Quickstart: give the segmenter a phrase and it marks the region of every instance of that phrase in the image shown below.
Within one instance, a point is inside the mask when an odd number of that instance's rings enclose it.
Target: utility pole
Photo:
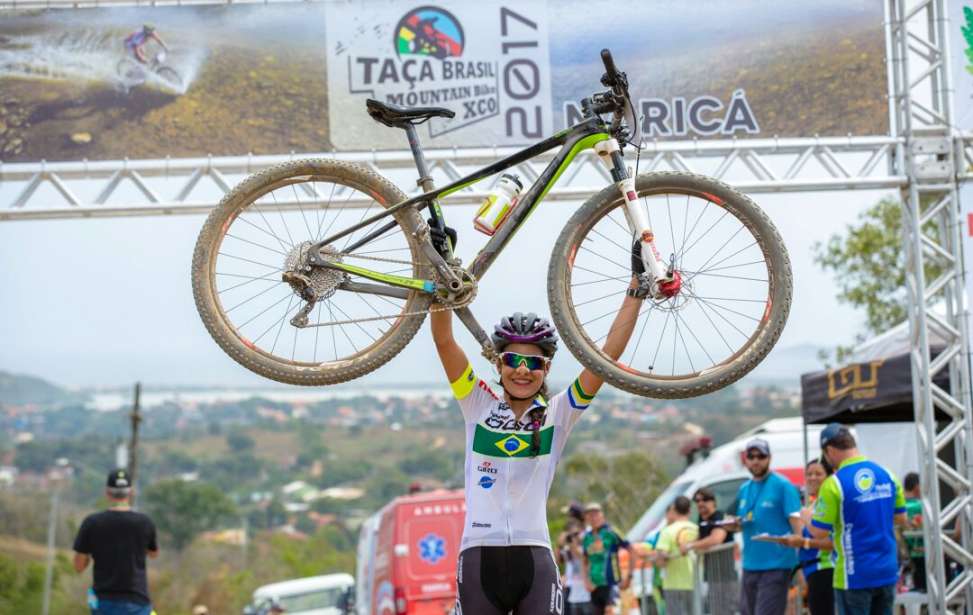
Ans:
[[[137,468],[138,457],[137,459],[138,436],[140,423],[142,419],[140,412],[140,405],[141,383],[137,381],[134,388],[134,399],[132,411],[130,414],[131,430],[131,434],[129,446],[129,458],[128,469],[129,475],[132,485],[132,500],[131,504],[134,509],[138,493]]]
[[[51,498],[49,517],[49,525],[47,535],[47,558],[45,572],[44,586],[42,608],[42,615],[49,615],[50,611],[50,607],[53,576],[53,568],[55,556],[55,538],[60,496],[60,486],[59,481],[55,483]]]

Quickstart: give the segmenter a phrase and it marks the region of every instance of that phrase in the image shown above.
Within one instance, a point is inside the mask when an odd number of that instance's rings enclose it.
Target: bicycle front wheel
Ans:
[[[379,284],[366,278],[330,269],[306,267],[309,249],[313,244],[407,198],[385,178],[358,165],[333,160],[316,159],[291,161],[256,173],[230,192],[208,218],[198,238],[192,264],[193,293],[201,319],[217,344],[233,359],[254,372],[280,382],[301,385],[328,385],[350,380],[370,372],[390,360],[412,339],[425,318],[432,296],[413,289],[396,297],[350,289],[350,283]],[[344,262],[384,274],[419,277],[428,273],[416,239],[410,231],[419,220],[417,211],[408,207],[324,248],[321,253],[328,260]],[[313,305],[303,326],[294,325],[294,319],[308,304],[300,290],[282,279],[283,273],[295,271],[305,276],[318,299]],[[397,223],[379,236],[375,231],[390,221]]]
[[[625,219],[624,203],[616,186],[610,186],[586,202],[571,218],[556,243],[549,270],[548,289],[552,317],[568,348],[581,363],[614,386],[634,394],[660,398],[685,398],[706,394],[734,383],[754,368],[776,344],[786,322],[793,292],[790,262],[781,237],[769,218],[750,198],[718,180],[689,173],[665,172],[638,175],[635,189],[646,212],[665,264],[680,274],[683,286],[674,297],[644,299],[628,346],[617,361],[601,351],[631,279],[633,238]]]

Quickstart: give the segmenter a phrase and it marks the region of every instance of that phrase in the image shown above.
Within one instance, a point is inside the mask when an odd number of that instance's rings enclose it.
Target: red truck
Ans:
[[[437,490],[396,498],[367,520],[362,526],[358,546],[356,585],[356,615],[446,615],[452,612],[456,598],[456,566],[465,519],[464,491]]]

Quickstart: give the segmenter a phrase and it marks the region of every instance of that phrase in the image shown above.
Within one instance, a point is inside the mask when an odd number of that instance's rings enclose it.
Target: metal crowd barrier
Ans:
[[[730,542],[713,547],[698,555],[695,568],[694,615],[735,615],[739,610],[740,581],[735,554],[735,542]]]

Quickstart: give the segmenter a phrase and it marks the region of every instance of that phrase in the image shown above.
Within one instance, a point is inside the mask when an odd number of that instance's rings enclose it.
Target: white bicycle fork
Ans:
[[[646,213],[639,203],[635,185],[635,178],[630,176],[626,169],[623,178],[616,184],[625,201],[624,214],[634,242],[638,240],[641,247],[641,258],[645,271],[651,278],[650,293],[658,299],[672,295],[663,291],[660,285],[672,283],[674,279],[673,272],[667,269],[655,242],[655,236],[652,230]],[[617,139],[611,138],[595,144],[594,149],[611,173],[616,168],[612,153],[621,152]]]

